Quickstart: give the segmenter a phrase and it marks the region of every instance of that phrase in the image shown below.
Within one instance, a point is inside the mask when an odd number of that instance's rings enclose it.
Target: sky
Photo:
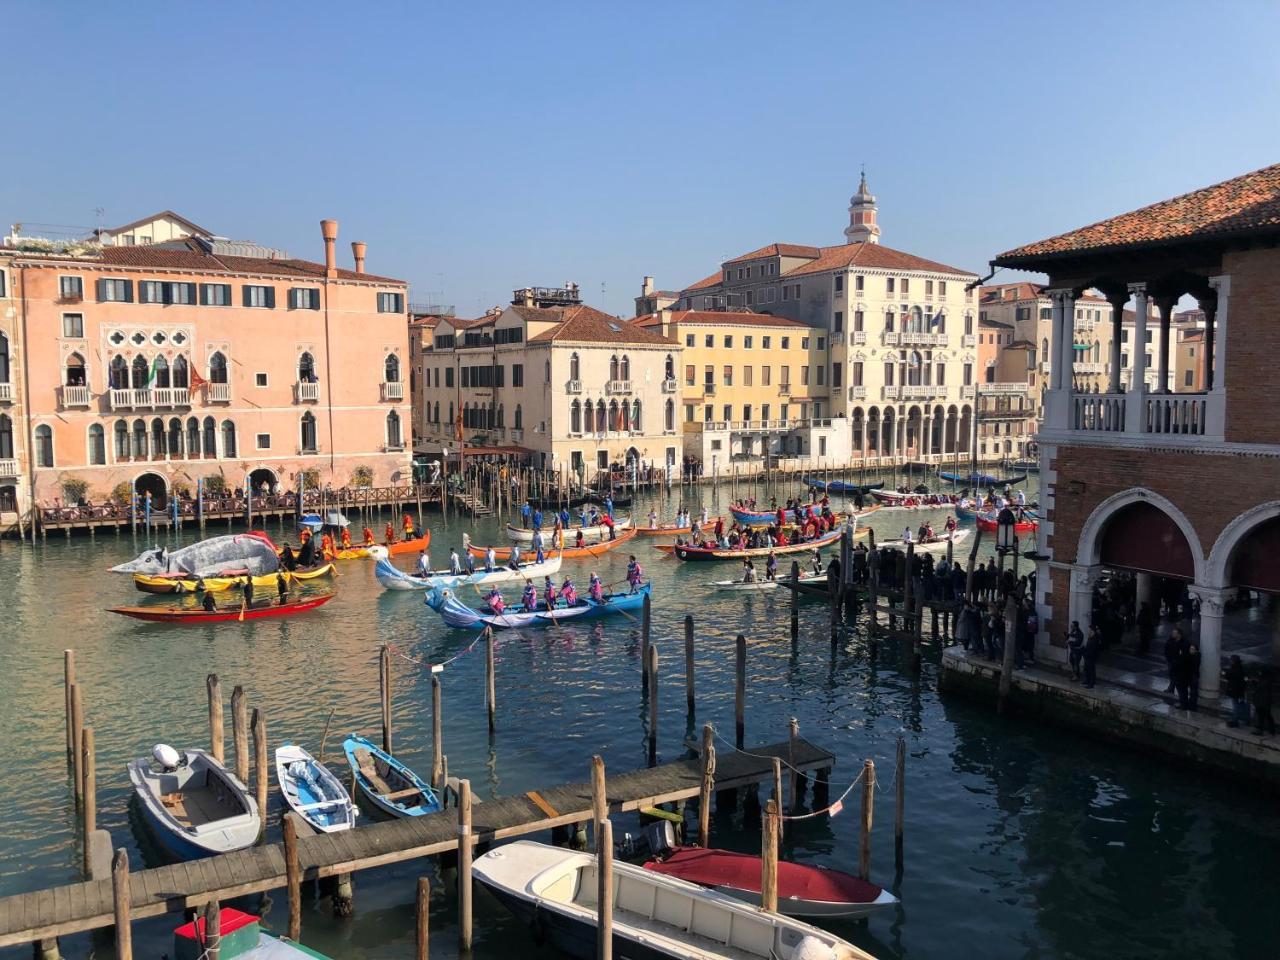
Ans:
[[[984,274],[992,256],[1017,246],[1280,161],[1280,4],[1273,2],[868,3],[783,2],[511,3],[87,3],[3,1],[6,26],[5,176],[0,177],[0,222],[86,228],[117,225],[168,207],[217,233],[323,259],[319,219],[339,219],[340,264],[350,265],[349,240],[368,242],[368,271],[410,281],[411,300],[450,303],[466,318],[509,300],[514,287],[578,282],[588,303],[628,317],[645,274],[675,290],[717,271],[719,261],[775,241],[820,245],[841,244],[849,200],[864,164],[887,246]]]

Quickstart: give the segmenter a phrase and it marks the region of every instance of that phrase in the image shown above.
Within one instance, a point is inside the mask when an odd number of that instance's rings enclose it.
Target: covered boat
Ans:
[[[697,547],[688,545],[660,545],[655,548],[662,552],[671,554],[681,560],[715,560],[720,561],[767,557],[772,553],[776,556],[807,552],[839,543],[843,527],[838,527],[818,537],[810,540],[789,543],[781,546],[750,548]],[[867,528],[853,531],[854,539],[866,536]]]
[[[344,740],[343,747],[358,791],[376,811],[388,818],[405,818],[422,816],[442,809],[439,799],[429,785],[405,765],[364,737],[352,733]]]
[[[151,755],[129,762],[128,770],[136,798],[150,832],[169,855],[178,860],[189,860],[240,850],[255,844],[262,829],[260,813],[245,784],[203,750],[191,749],[181,753],[167,744],[157,744]]]
[[[633,527],[619,533],[613,541],[608,539],[595,543],[588,543],[581,547],[573,546],[571,537],[563,550],[555,551],[563,560],[576,559],[601,555],[626,543],[637,535],[637,529]],[[494,547],[495,559],[506,561],[510,559],[512,550],[510,547]],[[486,556],[487,548],[473,545],[468,549],[472,556],[482,558]],[[521,547],[521,555],[528,555],[529,548]]]
[[[455,628],[473,629],[487,626],[497,629],[547,626],[602,618],[607,616],[638,612],[643,605],[644,596],[650,593],[651,584],[645,583],[634,593],[606,593],[599,603],[581,594],[574,606],[558,606],[549,610],[540,602],[533,610],[526,610],[521,603],[505,607],[501,614],[492,612],[488,607],[472,608],[461,602],[450,589],[435,589],[426,596],[426,605],[440,614],[446,625]]]
[[[330,960],[325,955],[291,940],[271,936],[261,930],[259,917],[225,905],[219,910],[219,960],[318,960]],[[172,960],[201,960],[209,955],[209,942],[205,937],[205,917],[198,917],[174,929]]]
[[[323,605],[334,597],[334,592],[303,597],[284,604],[279,604],[274,600],[258,602],[246,608],[234,602],[214,611],[207,611],[200,607],[127,606],[111,608],[107,611],[145,621],[182,623],[187,624],[253,620],[281,616],[287,616],[308,611]]]
[[[877,910],[896,904],[898,899],[883,888],[840,871],[779,860],[777,870],[779,912],[788,916],[826,918],[862,918]],[[762,861],[758,856],[716,849],[681,846],[662,859],[644,863],[645,869],[693,883],[757,905],[761,902]]]
[[[927,540],[915,540],[909,541],[913,544],[915,553],[929,553],[938,554],[945,553],[949,545],[958,544],[967,539],[971,531],[967,529],[956,529],[950,534],[943,533]],[[892,538],[877,541],[877,546],[900,549],[905,549],[908,542],[900,538]]]
[[[587,542],[598,542],[609,538],[609,527],[603,524],[584,526],[571,526],[565,529],[564,533],[566,544],[573,542],[578,532],[582,531],[584,538]],[[523,528],[507,523],[506,532],[511,541],[519,544],[532,543],[536,531],[530,528]],[[630,517],[614,518],[613,528],[618,531],[629,529],[634,524]],[[546,544],[550,547],[554,529],[554,519],[550,526],[544,526],[541,531]]]
[[[135,588],[142,592],[157,594],[188,593],[198,593],[201,580],[185,574],[154,576],[135,574],[133,578]],[[335,567],[331,562],[311,569],[282,572],[288,582],[303,582],[335,574]],[[246,572],[236,575],[203,578],[204,590],[208,592],[223,592],[241,586]],[[255,588],[275,590],[277,583],[277,572],[253,577],[252,581]]]
[[[613,863],[613,955],[637,958],[677,958],[681,960],[756,960],[874,960],[870,955],[833,934],[780,914],[772,914],[716,891],[619,860]],[[518,917],[536,927],[555,948],[574,958],[596,957],[598,876],[594,855],[521,839],[497,848],[474,860],[473,876]]]
[[[300,746],[286,743],[275,749],[276,778],[287,806],[318,832],[331,833],[351,829],[354,825],[356,813],[351,797],[335,775]]]
[[[455,589],[465,585],[483,586],[508,582],[528,580],[556,574],[561,567],[562,558],[558,552],[547,557],[540,563],[533,561],[521,563],[517,570],[508,565],[498,566],[489,572],[480,567],[472,574],[452,574],[447,571],[435,571],[426,576],[400,570],[392,565],[388,559],[378,559],[375,568],[375,577],[385,589],[399,591],[427,590],[438,587]]]
[[[840,480],[823,481],[813,478],[801,478],[801,482],[809,488],[835,494],[843,494],[866,493],[883,488],[885,484],[881,481],[869,484],[858,484]]]

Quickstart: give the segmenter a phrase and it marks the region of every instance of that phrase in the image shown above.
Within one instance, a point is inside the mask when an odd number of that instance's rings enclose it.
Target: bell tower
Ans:
[[[877,223],[877,209],[875,197],[869,193],[864,170],[863,169],[857,193],[850,200],[849,212],[850,218],[849,226],[844,230],[847,243],[879,243],[880,229]]]

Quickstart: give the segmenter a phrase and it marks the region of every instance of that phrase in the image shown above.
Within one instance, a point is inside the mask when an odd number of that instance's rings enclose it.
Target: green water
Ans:
[[[789,717],[798,716],[803,734],[838,755],[831,796],[836,797],[870,756],[881,770],[872,859],[873,877],[901,897],[901,907],[866,923],[831,927],[879,957],[1275,957],[1280,936],[1274,903],[1280,847],[1272,796],[1149,756],[1115,749],[1017,717],[997,719],[993,706],[936,694],[938,650],[929,650],[918,677],[893,644],[882,644],[873,660],[860,633],[831,651],[825,606],[802,604],[800,643],[793,649],[787,634],[787,595],[713,593],[704,582],[734,576],[734,565],[678,564],[639,542],[635,549],[654,583],[654,637],[661,654],[660,760],[679,757],[688,726],[683,700],[682,620],[687,612],[697,617],[698,725],[709,720],[731,735],[733,639],[741,631],[749,637],[747,743],[782,740]],[[272,747],[287,737],[317,750],[326,715],[335,710],[329,753],[349,729],[377,736],[377,644],[390,641],[410,657],[437,662],[464,650],[472,635],[445,630],[416,595],[383,593],[365,560],[345,563],[333,603],[296,620],[181,628],[139,623],[103,612],[106,606],[139,601],[127,579],[103,573],[106,567],[136,554],[143,541],[110,535],[22,547],[0,543],[5,668],[0,675],[0,724],[11,733],[1,794],[7,814],[0,829],[0,894],[77,880],[80,857],[63,750],[62,649],[77,648],[87,720],[95,729],[99,759],[99,822],[139,868],[147,856],[130,813],[126,762],[161,740],[181,747],[206,744],[205,675],[220,673],[227,698],[236,683],[265,714]],[[482,649],[458,659],[442,674],[450,772],[470,778],[480,798],[587,778],[589,757],[598,751],[615,772],[644,765],[647,707],[641,697],[637,623],[622,619],[501,639],[498,649],[499,728],[491,741],[485,723]],[[432,957],[456,957],[454,875],[427,861],[357,875],[355,918],[334,921],[327,900],[307,901],[303,941],[335,957],[395,958],[412,956],[414,882],[424,872],[433,879]],[[426,670],[397,660],[394,708],[397,752],[421,771],[430,766],[430,680]],[[849,812],[789,824],[783,855],[856,871],[858,825],[851,796]],[[476,896],[476,957],[551,957],[482,890]],[[905,868],[894,875],[892,760],[898,735],[908,742]],[[722,811],[712,826],[717,845],[758,849],[758,829],[739,812]],[[135,955],[155,957],[168,950],[177,916],[135,923]],[[622,578],[626,554],[565,565],[582,587],[592,568],[609,581]],[[437,561],[460,539],[463,525],[429,516]],[[109,941],[82,936],[63,940],[67,956],[111,956]],[[882,538],[919,523],[921,514],[880,513],[871,524]],[[279,931],[287,921],[279,890],[266,922]],[[476,543],[492,539],[502,521],[490,519],[473,529]],[[664,515],[673,513],[679,493],[655,496]],[[273,792],[269,824],[276,835],[280,802]],[[625,818],[614,826],[618,835],[637,826]],[[24,948],[0,952],[3,957],[30,956]]]

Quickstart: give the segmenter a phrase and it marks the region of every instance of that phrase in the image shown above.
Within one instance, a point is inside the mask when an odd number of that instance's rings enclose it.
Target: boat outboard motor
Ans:
[[[644,838],[652,855],[661,858],[674,849],[675,845],[675,836],[672,822],[666,820],[660,820],[646,826],[644,830]]]
[[[183,759],[175,748],[169,745],[161,743],[154,746],[152,752],[153,757],[162,767],[165,772],[170,772],[178,768],[182,764]]]

